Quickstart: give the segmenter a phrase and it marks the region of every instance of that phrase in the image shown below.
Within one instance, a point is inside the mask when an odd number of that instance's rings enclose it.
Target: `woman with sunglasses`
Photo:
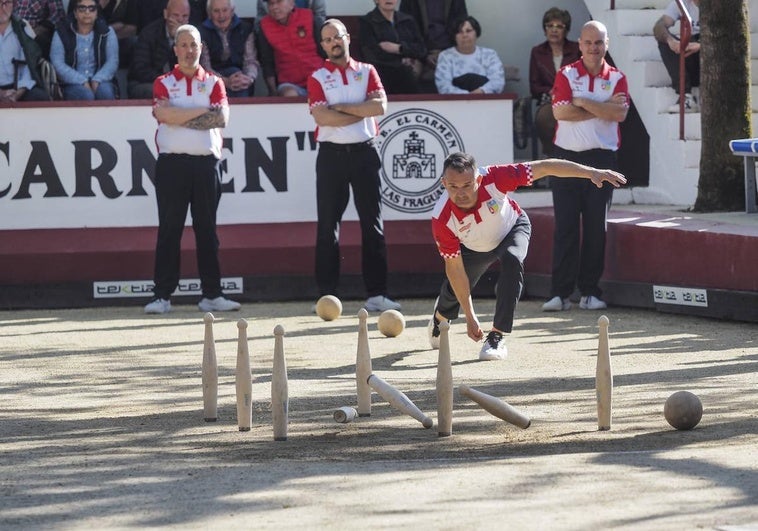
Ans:
[[[553,116],[551,105],[552,89],[556,73],[561,67],[576,61],[580,58],[579,43],[566,39],[571,27],[571,14],[567,11],[554,7],[547,10],[543,16],[542,25],[546,40],[542,43],[532,48],[530,58],[530,91],[538,106],[535,115],[535,123],[543,150],[543,154],[550,155],[553,148],[553,139],[556,122]]]
[[[64,100],[110,100],[116,98],[115,82],[114,78],[118,69],[118,40],[115,32],[100,14],[99,4],[95,0],[72,0],[75,4],[73,12],[57,25],[51,48],[51,60],[62,86]]]

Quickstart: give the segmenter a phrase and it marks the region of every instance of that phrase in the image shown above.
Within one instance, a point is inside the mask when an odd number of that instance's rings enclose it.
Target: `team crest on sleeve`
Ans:
[[[500,206],[497,201],[496,199],[490,199],[490,200],[486,202],[487,209],[488,209],[490,213],[494,214],[500,210]]]
[[[379,134],[376,141],[382,161],[381,176],[382,180],[381,191],[383,204],[394,210],[407,213],[421,213],[431,211],[444,190],[440,180],[444,160],[450,153],[465,150],[461,136],[452,124],[439,114],[423,109],[412,108],[386,115],[379,125]]]

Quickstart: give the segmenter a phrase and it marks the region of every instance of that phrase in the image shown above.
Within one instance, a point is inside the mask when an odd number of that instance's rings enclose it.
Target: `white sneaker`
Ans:
[[[488,334],[480,351],[479,359],[483,361],[496,360],[501,360],[506,358],[508,353],[507,348],[503,339],[503,334],[497,331],[493,330]]]
[[[400,310],[401,305],[385,296],[381,295],[379,295],[368,298],[364,306],[367,311],[383,312],[389,310]]]
[[[556,296],[543,304],[542,309],[544,311],[563,311],[568,310],[573,306],[568,298],[561,299],[563,298]]]
[[[684,106],[684,113],[694,113],[701,112],[697,101],[691,93],[685,93]],[[677,102],[670,106],[667,110],[668,113],[679,114],[679,99]]]
[[[213,299],[203,298],[198,304],[199,309],[204,312],[215,312],[234,311],[239,310],[241,306],[238,302],[229,300],[222,296],[220,296]]]
[[[152,301],[145,306],[144,311],[147,314],[162,314],[167,313],[171,311],[171,304],[169,300],[159,298]]]
[[[607,304],[600,299],[594,296],[583,296],[580,300],[580,309],[591,310],[599,310],[607,308]]]

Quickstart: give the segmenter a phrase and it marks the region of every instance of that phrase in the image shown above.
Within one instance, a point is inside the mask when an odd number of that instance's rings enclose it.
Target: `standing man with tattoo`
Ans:
[[[241,304],[224,298],[221,288],[216,227],[216,213],[221,191],[219,168],[222,146],[221,128],[226,127],[229,117],[229,106],[223,81],[216,75],[206,71],[199,65],[202,43],[199,32],[193,25],[182,25],[176,31],[174,49],[178,63],[172,71],[156,78],[153,89],[153,113],[158,122],[156,141],[159,154],[156,166],[155,185],[159,222],[155,261],[153,300],[145,306],[145,312],[151,314],[167,313],[171,310],[170,297],[178,285],[180,272],[180,243],[188,207],[191,213],[196,245],[197,260],[203,298],[197,305],[202,312],[213,312],[238,310]]]

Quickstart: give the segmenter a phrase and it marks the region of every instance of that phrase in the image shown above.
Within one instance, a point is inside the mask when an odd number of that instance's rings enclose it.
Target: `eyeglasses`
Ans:
[[[97,10],[97,6],[95,5],[77,5],[76,10],[83,13],[86,12],[96,12]]]
[[[330,37],[325,38],[321,40],[321,42],[327,45],[331,44],[334,41],[343,41],[348,34],[344,33],[342,34],[337,34],[334,38]]]
[[[562,30],[566,28],[566,26],[562,24],[545,24],[544,28],[545,27],[547,29],[557,29]]]

